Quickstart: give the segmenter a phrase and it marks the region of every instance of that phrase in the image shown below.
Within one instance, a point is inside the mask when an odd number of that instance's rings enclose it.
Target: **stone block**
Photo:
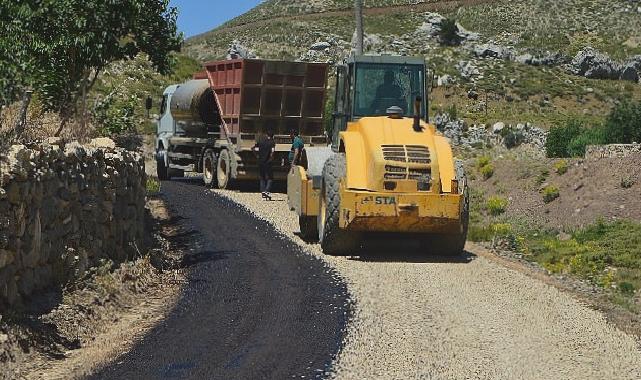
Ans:
[[[16,253],[12,251],[1,249],[0,250],[0,269],[4,268],[9,265],[14,263],[16,257]]]

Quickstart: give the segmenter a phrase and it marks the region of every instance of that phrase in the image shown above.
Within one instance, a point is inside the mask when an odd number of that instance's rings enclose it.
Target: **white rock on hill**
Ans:
[[[238,40],[234,40],[230,45],[228,51],[227,58],[228,60],[237,59],[242,59],[240,58],[249,59],[258,58],[250,49],[242,45]]]
[[[492,130],[493,133],[496,134],[500,133],[505,127],[505,124],[502,122],[498,122],[493,125]]]
[[[315,42],[309,49],[309,50],[318,51],[323,51],[327,49],[331,48],[332,45],[328,42]]]

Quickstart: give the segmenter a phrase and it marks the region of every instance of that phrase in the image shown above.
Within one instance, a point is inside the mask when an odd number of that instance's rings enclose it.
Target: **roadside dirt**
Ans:
[[[149,254],[135,261],[122,264],[112,272],[109,267],[101,268],[87,278],[58,291],[40,296],[27,306],[25,311],[3,318],[6,340],[0,343],[0,358],[3,362],[0,378],[7,379],[21,378],[28,379],[75,379],[84,377],[131,347],[139,337],[161,320],[175,303],[185,277],[176,268],[182,257],[180,243],[176,238],[180,233],[162,201],[158,199],[149,199],[148,204],[149,216],[148,220]]]
[[[478,255],[505,267],[518,271],[536,280],[552,286],[571,295],[581,302],[602,313],[608,321],[622,331],[633,336],[641,343],[641,315],[628,310],[615,304],[604,290],[583,280],[571,276],[555,275],[550,273],[535,263],[523,259],[520,254],[507,250],[503,250],[497,247],[492,247],[492,243],[470,243],[471,249]]]

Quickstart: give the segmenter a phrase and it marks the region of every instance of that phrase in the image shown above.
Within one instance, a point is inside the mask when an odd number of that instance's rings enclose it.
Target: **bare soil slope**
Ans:
[[[545,159],[516,159],[509,157],[493,159],[495,174],[485,181],[478,173],[472,175],[472,187],[481,191],[486,197],[497,195],[509,200],[505,216],[511,219],[520,219],[534,227],[540,225],[556,229],[570,229],[591,224],[601,217],[605,221],[627,219],[641,222],[641,154],[625,158],[611,158],[595,160],[573,159],[568,161],[568,172],[562,175],[555,172],[554,164],[561,160]],[[559,198],[549,203],[544,202],[541,189],[547,186],[553,186],[559,189]],[[470,169],[474,174],[477,169]]]

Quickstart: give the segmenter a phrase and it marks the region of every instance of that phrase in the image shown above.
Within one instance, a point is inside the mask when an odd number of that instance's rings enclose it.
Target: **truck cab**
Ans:
[[[156,159],[164,162],[165,167],[169,167],[169,163],[167,160],[166,150],[169,146],[169,140],[175,133],[176,124],[171,112],[170,107],[172,96],[181,85],[171,85],[164,90],[160,105],[160,113],[157,122],[157,131],[155,147],[156,149]]]

